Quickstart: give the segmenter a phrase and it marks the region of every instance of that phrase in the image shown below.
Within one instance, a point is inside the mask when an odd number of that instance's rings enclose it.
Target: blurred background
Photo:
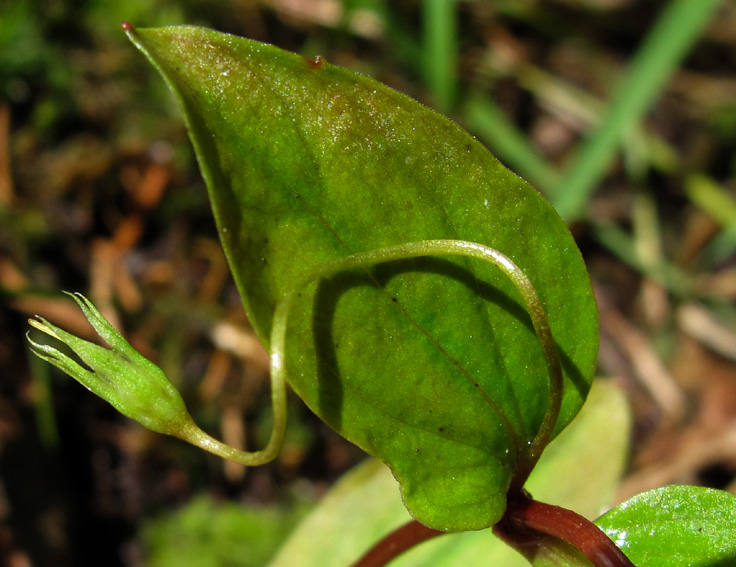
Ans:
[[[487,144],[498,157],[547,196],[569,223],[589,266],[601,313],[600,375],[619,381],[628,390],[634,417],[631,463],[617,499],[673,481],[736,490],[736,4],[735,0],[382,0],[0,0],[0,564],[12,567],[263,566],[292,527],[339,476],[364,456],[324,426],[296,399],[291,399],[287,443],[277,462],[245,472],[174,439],[146,432],[71,380],[30,355],[25,338],[28,316],[38,313],[78,335],[92,339],[90,327],[62,290],[83,291],[119,327],[136,348],[160,364],[181,390],[198,424],[235,445],[259,446],[269,433],[267,358],[250,330],[219,246],[204,187],[180,115],[163,82],[120,31],[122,20],[141,28],[188,22],[242,35],[367,74],[447,114]]]

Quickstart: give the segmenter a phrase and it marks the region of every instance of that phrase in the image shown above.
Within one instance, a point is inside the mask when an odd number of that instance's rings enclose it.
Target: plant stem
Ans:
[[[354,563],[352,567],[383,567],[405,551],[427,540],[448,533],[429,528],[416,521],[412,520],[393,531],[371,548],[358,562]]]
[[[603,531],[590,521],[571,510],[533,500],[523,492],[516,496],[509,495],[506,513],[502,519],[494,528],[494,533],[517,548],[527,548],[536,544],[541,534],[554,537],[570,544],[578,550],[596,567],[636,567]]]

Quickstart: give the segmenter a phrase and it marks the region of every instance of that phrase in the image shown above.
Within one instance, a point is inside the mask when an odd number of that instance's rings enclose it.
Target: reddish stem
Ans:
[[[506,513],[502,519],[494,528],[494,533],[515,547],[527,548],[545,544],[539,541],[542,534],[553,537],[568,543],[577,549],[596,567],[635,567],[622,551],[593,523],[573,511],[556,506],[535,501],[524,494],[509,498]],[[380,541],[351,567],[383,567],[407,550],[425,541],[447,533],[429,528],[416,521],[411,521],[397,529]]]
[[[595,567],[636,567],[603,531],[587,519],[572,511],[556,506],[535,501],[523,494],[517,497],[508,501],[508,507],[503,519],[494,529],[499,536],[522,545],[526,542],[533,542],[536,534],[543,534],[557,538],[571,544],[590,560]]]
[[[396,529],[380,541],[372,548],[357,562],[353,564],[353,567],[383,567],[395,558],[405,551],[425,541],[443,534],[448,533],[429,528],[413,520]]]

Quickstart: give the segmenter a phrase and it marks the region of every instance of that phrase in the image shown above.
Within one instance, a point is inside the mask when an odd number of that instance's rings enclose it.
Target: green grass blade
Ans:
[[[452,106],[456,98],[457,84],[456,70],[458,53],[457,36],[456,2],[452,0],[426,0],[423,4],[423,16],[424,48],[423,67],[425,82],[431,94],[435,107],[441,112],[447,112]]]
[[[580,216],[591,193],[604,175],[623,137],[642,117],[697,38],[722,0],[673,0],[665,9],[634,58],[628,76],[618,85],[602,123],[583,147],[552,194],[552,202],[562,217],[569,221]]]
[[[606,224],[599,224],[592,227],[593,234],[599,242],[623,261],[642,274],[664,285],[669,291],[678,296],[683,297],[689,296],[692,292],[692,282],[690,277],[674,264],[665,260],[649,263],[643,259],[637,249],[633,238],[618,226]]]
[[[685,185],[686,192],[690,200],[714,219],[723,229],[708,246],[706,255],[712,262],[719,263],[727,259],[736,249],[736,200],[720,185],[710,178],[703,175],[693,175],[688,178]]]
[[[686,184],[686,191],[689,198],[692,202],[711,216],[722,226],[726,228],[736,225],[736,199],[731,195],[719,184],[710,178],[703,175],[693,175],[688,178]]]

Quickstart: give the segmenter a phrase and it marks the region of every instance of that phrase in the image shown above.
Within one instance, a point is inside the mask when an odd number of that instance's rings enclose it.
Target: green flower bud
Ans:
[[[75,300],[94,329],[110,345],[109,349],[81,339],[70,334],[39,317],[28,320],[32,326],[67,345],[87,367],[82,365],[52,346],[37,343],[28,337],[33,353],[70,375],[87,388],[113,405],[117,410],[152,430],[185,438],[191,436],[192,429],[196,428],[179,393],[161,369],[136,351],[82,294],[68,294]]]

